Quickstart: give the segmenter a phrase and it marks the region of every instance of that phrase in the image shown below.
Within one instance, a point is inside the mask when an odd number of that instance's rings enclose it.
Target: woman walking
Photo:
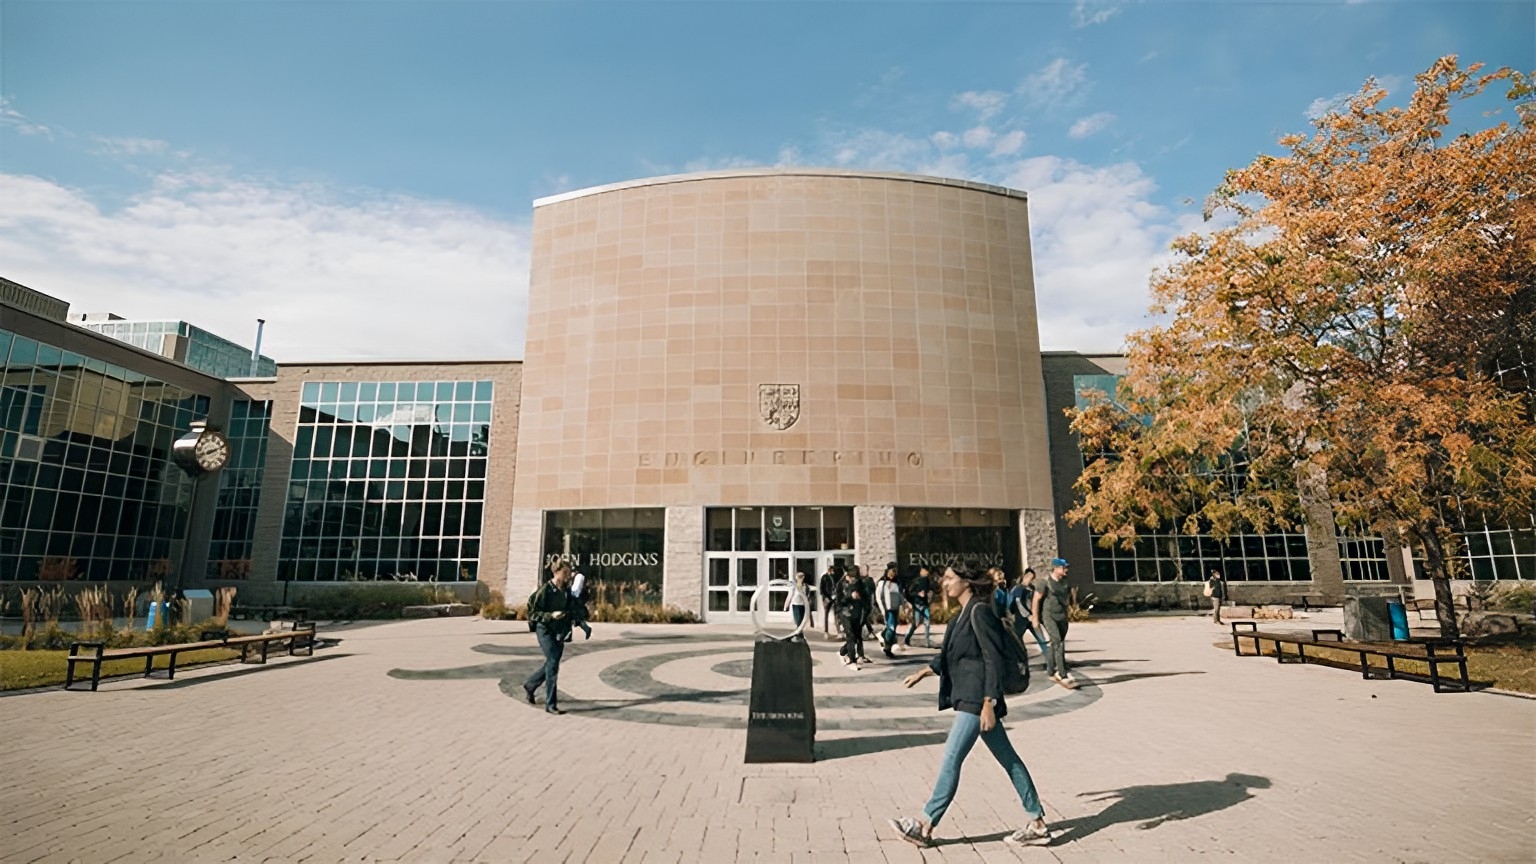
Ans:
[[[1003,630],[991,601],[992,582],[991,575],[946,569],[940,587],[945,595],[959,602],[963,609],[946,629],[940,653],[924,668],[907,677],[903,683],[909,688],[930,675],[940,675],[939,710],[956,710],[934,791],[920,818],[902,817],[889,822],[903,839],[920,847],[932,846],[932,832],[944,816],[957,791],[961,765],[979,737],[1008,774],[1030,822],[1004,838],[1009,845],[1047,845],[1052,840],[1034,784],[1027,769],[1010,742],[1000,720],[1008,713],[1001,684]]]

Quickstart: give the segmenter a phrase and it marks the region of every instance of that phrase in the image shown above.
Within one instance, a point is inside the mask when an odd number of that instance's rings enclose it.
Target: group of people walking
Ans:
[[[895,562],[890,562],[878,581],[867,576],[859,565],[830,564],[816,584],[815,595],[821,599],[823,634],[830,639],[835,628],[843,643],[839,653],[842,663],[855,669],[871,662],[865,653],[864,640],[876,639],[886,657],[893,658],[896,652],[911,645],[919,624],[923,629],[923,647],[932,648],[932,601],[940,594],[929,568],[923,566],[903,580]],[[1016,578],[1007,576],[1001,567],[993,567],[977,575],[992,582],[979,596],[992,599],[998,619],[1007,623],[1016,638],[1031,635],[1041,654],[1046,671],[1056,683],[1069,688],[1077,686],[1066,668],[1064,642],[1069,624],[1070,590],[1061,582],[1069,565],[1064,559],[1055,558],[1050,577],[1038,580],[1032,567]],[[816,606],[804,573],[797,573],[784,608],[791,613],[797,629],[807,622],[814,629]],[[905,636],[900,635],[901,612],[906,608],[908,624]]]

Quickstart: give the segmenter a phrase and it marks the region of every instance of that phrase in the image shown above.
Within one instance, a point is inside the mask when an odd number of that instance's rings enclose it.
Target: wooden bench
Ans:
[[[1372,655],[1386,660],[1385,677],[1391,679],[1423,680],[1425,676],[1399,671],[1395,665],[1398,660],[1425,662],[1429,671],[1427,679],[1436,693],[1451,691],[1465,692],[1470,690],[1464,640],[1424,639],[1388,642],[1363,642],[1345,639],[1342,631],[1329,629],[1313,630],[1306,634],[1259,631],[1255,622],[1232,622],[1234,654],[1247,657],[1241,649],[1241,639],[1252,640],[1255,655],[1262,655],[1264,642],[1273,643],[1277,662],[1311,662],[1337,666],[1339,662],[1315,655],[1308,657],[1305,647],[1312,646],[1357,654],[1359,659],[1358,669],[1364,679],[1379,677],[1380,667],[1372,667],[1368,661]],[[1453,683],[1440,673],[1440,666],[1448,663],[1457,665],[1457,675]],[[1287,644],[1296,646],[1295,656],[1288,656],[1282,646]]]
[[[1284,595],[1291,600],[1290,605],[1295,607],[1298,598],[1304,612],[1309,611],[1312,607],[1320,608],[1330,605],[1338,605],[1328,603],[1324,594],[1313,592],[1295,593]]]
[[[103,662],[144,657],[145,665],[143,677],[151,677],[155,657],[168,655],[167,678],[174,679],[178,655],[192,651],[240,647],[242,664],[248,661],[250,652],[256,646],[260,647],[260,664],[266,663],[270,646],[276,642],[288,642],[288,655],[312,656],[316,641],[316,626],[313,621],[295,625],[295,630],[273,633],[242,635],[225,635],[220,638],[204,638],[197,642],[127,648],[109,649],[101,641],[82,641],[72,642],[67,659],[65,690],[74,689],[77,664],[91,664],[90,691],[98,690]],[[204,637],[215,635],[205,631]]]

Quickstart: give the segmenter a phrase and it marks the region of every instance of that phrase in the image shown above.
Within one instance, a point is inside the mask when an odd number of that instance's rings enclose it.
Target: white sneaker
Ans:
[[[852,660],[846,656],[841,656],[840,658],[842,665],[847,666],[852,665]]]
[[[1012,846],[1042,845],[1049,845],[1051,841],[1051,835],[1048,827],[1042,822],[1033,822],[1028,825],[1013,832],[1004,838],[1005,843]]]

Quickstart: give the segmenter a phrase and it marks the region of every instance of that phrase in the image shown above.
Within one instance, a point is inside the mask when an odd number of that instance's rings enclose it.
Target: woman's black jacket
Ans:
[[[1000,676],[1004,661],[1002,625],[989,599],[974,595],[965,607],[947,626],[941,652],[930,661],[930,668],[940,676],[939,710],[952,709],[958,701],[980,706],[984,698],[993,698],[995,715],[1001,719],[1007,712]]]

